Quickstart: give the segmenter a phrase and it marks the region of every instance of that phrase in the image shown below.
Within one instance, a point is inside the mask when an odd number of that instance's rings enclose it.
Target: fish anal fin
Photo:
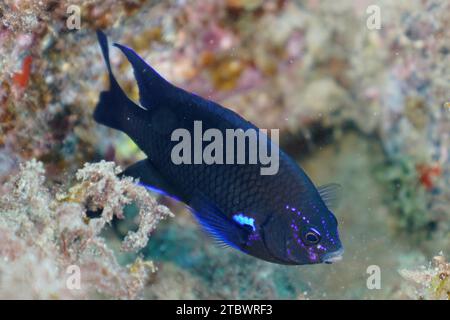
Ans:
[[[326,205],[329,209],[335,209],[339,204],[341,200],[342,196],[342,187],[340,184],[334,183],[330,183],[321,186],[317,188],[320,195],[322,199]]]
[[[119,176],[129,176],[134,178],[139,179],[139,184],[154,192],[167,196],[171,197],[179,201],[184,201],[184,197],[164,178],[154,166],[149,159],[145,159],[135,163],[124,170]]]

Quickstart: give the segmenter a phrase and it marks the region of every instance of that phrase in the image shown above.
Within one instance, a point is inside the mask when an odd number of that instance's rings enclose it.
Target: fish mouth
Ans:
[[[341,248],[335,251],[328,253],[327,253],[323,256],[322,261],[323,262],[327,264],[330,264],[334,262],[342,260],[342,256],[344,252],[344,248],[341,247]]]

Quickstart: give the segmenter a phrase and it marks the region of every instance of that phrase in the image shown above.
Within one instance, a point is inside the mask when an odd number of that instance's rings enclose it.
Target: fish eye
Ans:
[[[313,228],[311,228],[305,233],[304,237],[307,243],[311,245],[317,244],[320,241],[321,237],[319,232]]]

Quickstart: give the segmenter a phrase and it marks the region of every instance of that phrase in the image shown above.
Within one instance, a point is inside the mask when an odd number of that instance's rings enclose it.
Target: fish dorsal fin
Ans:
[[[141,105],[148,109],[153,105],[163,106],[166,104],[172,93],[174,86],[167,81],[156,71],[149,65],[132,49],[117,43],[113,45],[121,50],[131,64],[133,68],[136,80],[139,88],[140,100]]]
[[[329,209],[335,209],[339,204],[342,197],[342,186],[336,183],[329,183],[331,184],[326,184],[319,187],[318,186],[318,191],[322,199],[326,205]]]
[[[248,239],[251,230],[242,226],[235,221],[229,218],[224,214],[201,193],[197,191],[189,204],[189,205],[195,217],[203,228],[216,242],[218,244],[222,246],[229,246],[242,251]]]
[[[134,178],[139,179],[139,184],[154,192],[167,196],[171,197],[179,201],[186,201],[185,197],[176,190],[160,173],[154,166],[148,158],[143,160],[139,161],[130,166],[121,173],[120,172],[120,176],[129,176]]]

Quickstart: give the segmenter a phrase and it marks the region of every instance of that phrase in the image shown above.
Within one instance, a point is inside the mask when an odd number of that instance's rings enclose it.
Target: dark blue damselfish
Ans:
[[[174,86],[164,79],[132,50],[119,44],[115,44],[125,55],[133,67],[140,94],[140,107],[131,101],[122,90],[113,75],[109,60],[107,39],[103,33],[98,32],[98,38],[110,76],[110,89],[101,93],[94,115],[97,122],[125,132],[148,157],[127,169],[124,173],[140,179],[141,183],[184,202],[189,206],[202,226],[217,240],[258,258],[275,263],[295,265],[337,261],[343,251],[338,235],[337,220],[326,204],[334,192],[334,186],[330,185],[318,190],[304,172],[290,157],[280,150],[278,174],[272,175],[260,175],[260,164],[211,164],[175,165],[171,160],[171,150],[178,143],[171,141],[171,134],[175,129],[184,128],[193,133],[194,121],[202,121],[203,129],[216,128],[224,133],[226,129],[259,129],[237,114],[213,102]]]

